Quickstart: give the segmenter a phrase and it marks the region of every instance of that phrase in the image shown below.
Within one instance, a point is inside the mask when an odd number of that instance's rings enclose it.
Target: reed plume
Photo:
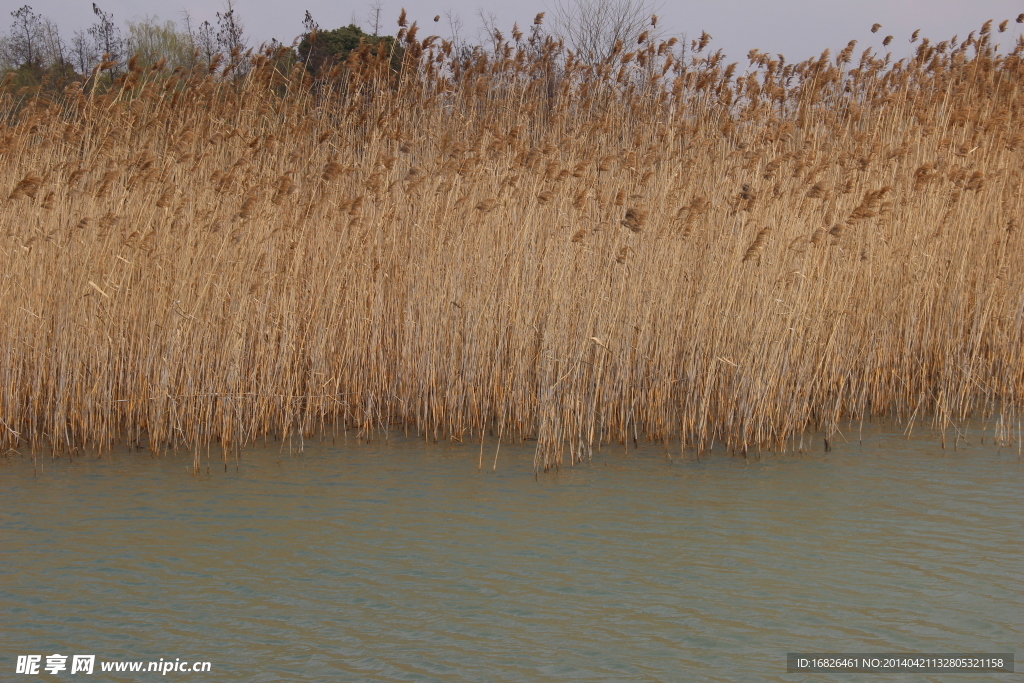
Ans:
[[[1000,440],[1011,440],[1024,390],[1024,272],[1021,268],[1024,160],[1024,54],[997,52],[990,27],[961,44],[918,41],[916,54],[899,62],[849,49],[796,63],[752,50],[747,73],[706,52],[706,33],[689,53],[651,38],[594,66],[574,62],[556,41],[510,43],[495,34],[495,49],[470,53],[416,34],[403,17],[402,68],[395,70],[391,54],[364,46],[343,66],[315,78],[259,54],[248,68],[212,66],[191,72],[131,71],[107,92],[70,89],[60,96],[0,96],[0,317],[0,443],[4,448],[105,449],[116,443],[230,453],[259,439],[402,429],[428,439],[536,441],[536,469],[573,465],[604,445],[648,440],[701,451],[719,443],[737,451],[799,449],[810,433],[831,436],[848,424],[876,418],[929,419],[941,430],[974,415],[998,419]]]

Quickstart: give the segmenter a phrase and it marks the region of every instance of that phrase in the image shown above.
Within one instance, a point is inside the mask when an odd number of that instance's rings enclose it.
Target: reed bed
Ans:
[[[396,75],[387,55],[358,50],[346,65],[314,80],[300,69],[282,75],[269,54],[212,73],[133,68],[108,91],[71,86],[59,97],[4,95],[0,136],[0,440],[4,448],[105,449],[118,442],[162,448],[229,453],[260,438],[302,437],[342,429],[373,435],[398,427],[430,439],[536,441],[536,469],[573,465],[603,445],[653,440],[670,448],[801,449],[817,434],[829,439],[848,424],[879,417],[910,421],[926,417],[945,432],[972,415],[994,419],[1001,441],[1019,438],[1018,415],[1024,387],[1024,249],[1021,181],[1024,170],[1024,47],[1001,53],[991,23],[964,42],[921,43],[915,56],[897,63],[855,48],[796,64],[752,51],[749,67],[728,66],[702,46],[684,56],[673,42],[627,46],[599,66],[576,63],[556,42],[513,39],[469,55],[403,28],[404,66]]]

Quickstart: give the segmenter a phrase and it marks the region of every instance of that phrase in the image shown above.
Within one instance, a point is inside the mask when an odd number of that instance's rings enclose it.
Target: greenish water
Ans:
[[[1024,504],[1024,466],[1016,453],[978,444],[945,451],[930,437],[909,441],[891,432],[871,432],[862,443],[838,444],[832,452],[744,460],[719,454],[668,463],[659,448],[606,450],[591,463],[533,479],[530,449],[502,446],[497,472],[477,472],[477,447],[400,440],[385,444],[322,444],[292,456],[274,448],[244,453],[239,467],[192,476],[186,470],[192,459],[126,454],[55,461],[13,456],[0,464],[0,680],[445,681],[811,681],[824,677],[785,674],[785,652],[1019,652],[1024,632]],[[18,654],[95,654],[98,660],[198,660],[211,662],[211,673],[123,673],[14,675]],[[899,675],[878,680],[952,680],[949,676]],[[957,676],[953,680],[1008,680],[1008,675]],[[864,680],[849,674],[826,680]]]

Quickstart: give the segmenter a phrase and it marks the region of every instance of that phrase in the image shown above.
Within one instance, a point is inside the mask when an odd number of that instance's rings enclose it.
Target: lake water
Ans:
[[[741,459],[718,453],[667,461],[661,448],[605,449],[592,462],[534,479],[531,448],[502,446],[496,473],[490,471],[495,444],[488,444],[484,472],[477,472],[477,446],[392,439],[388,444],[324,443],[291,455],[276,446],[247,452],[224,472],[215,455],[209,474],[190,475],[191,456],[157,458],[130,452],[55,461],[14,456],[0,462],[0,680],[35,680],[14,674],[17,655],[94,654],[98,660],[210,661],[211,673],[98,674],[84,680],[363,681],[811,681],[822,676],[785,674],[786,652],[1019,652],[1024,635],[1024,465],[1016,452],[978,443],[944,451],[930,434],[908,440],[892,430],[875,430],[826,452]],[[999,681],[1006,676],[958,675],[955,680]],[[906,675],[895,680],[949,680],[949,676]],[[37,680],[79,680],[66,671]],[[865,680],[849,673],[829,680]]]

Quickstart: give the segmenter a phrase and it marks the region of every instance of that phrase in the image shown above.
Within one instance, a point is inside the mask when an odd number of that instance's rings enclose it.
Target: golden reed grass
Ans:
[[[367,434],[400,427],[429,439],[536,441],[537,469],[573,464],[603,444],[645,439],[685,448],[800,448],[813,432],[832,437],[845,423],[883,416],[912,421],[928,415],[942,430],[973,414],[999,418],[1000,439],[1011,439],[1024,388],[1022,186],[1024,167],[1024,49],[997,51],[989,25],[963,42],[921,43],[914,58],[894,63],[868,52],[854,62],[852,44],[838,55],[792,64],[754,51],[746,74],[701,51],[680,58],[672,43],[642,44],[597,66],[577,64],[554,44],[505,43],[461,58],[447,43],[405,32],[405,68],[396,77],[387,58],[364,49],[323,79],[278,72],[266,54],[256,58],[245,75],[133,69],[105,94],[73,86],[57,98],[4,96],[0,136],[0,350],[0,439],[4,447],[105,448],[120,440],[155,448],[235,448],[258,439],[353,428]]]

